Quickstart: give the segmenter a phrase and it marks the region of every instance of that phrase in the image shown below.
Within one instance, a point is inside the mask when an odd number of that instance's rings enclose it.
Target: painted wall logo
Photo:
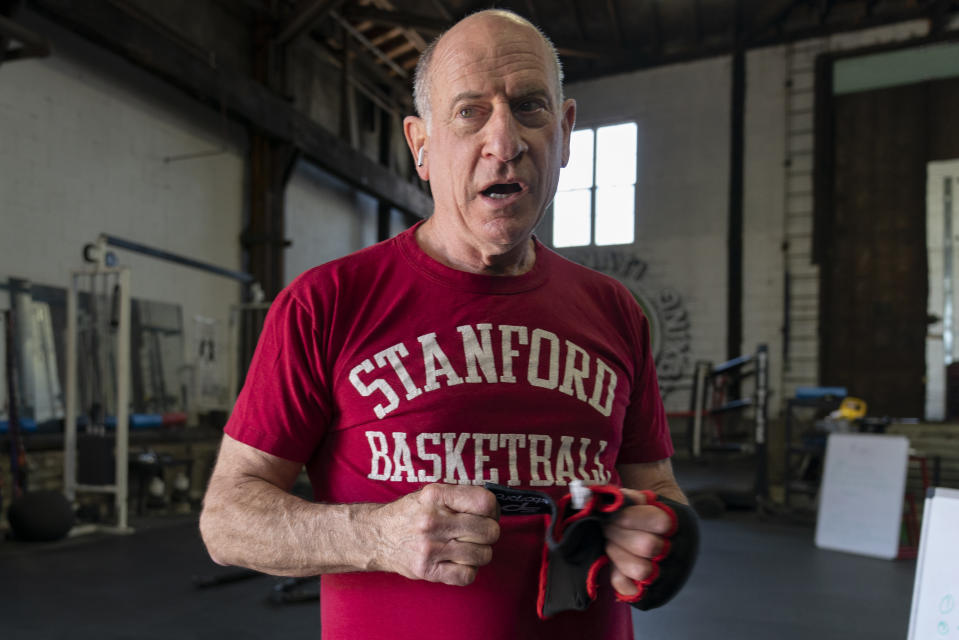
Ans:
[[[637,256],[614,251],[586,250],[563,251],[567,258],[587,267],[614,277],[625,285],[634,296],[650,322],[652,347],[662,394],[664,398],[671,392],[684,387],[681,382],[690,369],[690,324],[689,317],[678,292],[668,287],[652,293],[641,284],[648,264]]]

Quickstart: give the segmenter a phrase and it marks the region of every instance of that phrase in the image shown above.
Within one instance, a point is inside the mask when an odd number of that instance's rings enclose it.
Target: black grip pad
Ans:
[[[537,612],[542,620],[564,611],[586,609],[596,597],[598,570],[609,562],[605,552],[605,538],[601,526],[626,504],[620,489],[607,486],[591,486],[592,496],[582,510],[573,509],[569,495],[562,498],[557,505],[547,494],[536,491],[513,489],[487,482],[486,488],[494,493],[500,506],[502,515],[529,515],[542,514],[550,516],[548,520],[540,572]]]
[[[692,508],[686,505],[648,491],[642,491],[647,499],[647,504],[658,507],[669,515],[673,525],[666,537],[666,546],[658,557],[652,560],[654,568],[653,574],[645,580],[636,582],[639,591],[635,596],[626,597],[616,594],[619,600],[630,603],[634,607],[644,611],[664,605],[680,591],[691,574],[698,555],[699,543],[699,529],[698,518]]]
[[[610,561],[605,554],[606,542],[602,527],[621,509],[634,503],[624,496],[620,488],[606,485],[589,487],[593,493],[583,509],[573,509],[569,494],[556,503],[546,494],[538,491],[515,489],[487,482],[485,487],[496,495],[503,516],[520,515],[548,515],[536,610],[540,618],[545,619],[564,611],[586,609],[596,597],[598,571]],[[699,524],[695,512],[688,506],[648,491],[643,491],[647,504],[659,508],[669,515],[673,526],[665,536],[666,543],[660,555],[652,559],[654,570],[648,579],[635,582],[639,592],[631,597],[616,595],[617,599],[641,610],[647,610],[661,606],[674,597],[686,582],[693,569],[699,548]]]
[[[562,498],[557,506],[558,515],[553,518],[547,529],[544,559],[541,571],[537,611],[540,618],[545,619],[563,611],[572,610],[583,611],[596,599],[598,571],[609,562],[605,552],[606,540],[601,526],[626,505],[623,494],[615,487],[595,486],[589,488],[594,492],[582,510],[572,509],[569,496]]]

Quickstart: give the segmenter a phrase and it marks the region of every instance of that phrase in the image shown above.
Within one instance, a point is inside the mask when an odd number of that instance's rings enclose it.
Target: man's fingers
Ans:
[[[606,551],[614,568],[631,580],[641,581],[650,576],[653,570],[653,565],[648,559],[637,556],[615,543],[607,540]]]
[[[487,565],[492,561],[493,555],[492,547],[488,545],[470,543],[454,540],[447,544],[442,552],[437,556],[437,560],[441,562],[451,562],[462,565],[477,567]]]
[[[413,579],[422,579],[454,585],[470,584],[475,578],[477,568],[491,562],[493,553],[492,546],[499,538],[498,505],[493,494],[482,487],[432,484],[382,507],[376,511],[381,520],[377,526],[382,543],[373,566],[380,570],[392,571]]]
[[[429,505],[440,506],[440,511],[431,511],[425,526],[428,534],[436,538],[486,545],[494,544],[499,539],[500,531],[498,522],[499,508],[494,495],[482,487],[434,484],[422,488],[421,499]]]
[[[635,583],[627,577],[615,567],[612,567],[610,581],[615,591],[624,596],[629,597],[636,595],[639,590]]]
[[[493,553],[491,546],[461,542],[454,540],[447,544],[442,551],[435,556],[435,560],[424,573],[423,578],[430,581],[459,586],[466,586],[474,581],[479,567],[488,564],[492,561]]]
[[[632,554],[644,558],[654,559],[661,553],[664,547],[664,539],[658,535],[635,529],[626,529],[613,523],[603,528],[606,539]]]
[[[474,566],[465,565],[452,562],[441,562],[433,565],[430,572],[424,576],[425,580],[456,586],[465,586],[470,584],[475,580],[477,573],[477,568]]]
[[[449,538],[463,542],[484,545],[492,545],[499,539],[500,529],[498,522],[488,517],[479,516],[465,513],[459,513],[450,517],[450,527],[447,533]]]
[[[673,523],[668,514],[660,508],[643,504],[636,504],[623,509],[613,518],[612,523],[624,529],[628,529],[644,531],[662,536],[667,534],[673,529]]]
[[[424,499],[434,503],[444,504],[449,510],[458,513],[471,514],[496,519],[499,513],[498,504],[494,495],[483,487],[445,484],[432,484],[424,487],[421,492]]]

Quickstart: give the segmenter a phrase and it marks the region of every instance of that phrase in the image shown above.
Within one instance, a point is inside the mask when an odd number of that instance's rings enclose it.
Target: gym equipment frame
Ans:
[[[94,525],[75,528],[74,533],[80,534],[98,530],[113,533],[132,533],[133,529],[128,525],[128,494],[129,490],[128,471],[129,443],[130,357],[131,301],[130,290],[130,269],[125,267],[107,267],[100,261],[94,268],[72,271],[67,295],[66,388],[64,432],[64,489],[68,500],[75,501],[78,492],[114,494],[117,524],[113,527]],[[78,371],[78,347],[79,331],[78,312],[80,281],[86,277],[93,282],[98,278],[105,278],[110,276],[116,277],[116,287],[113,294],[117,301],[115,335],[116,345],[114,362],[115,370],[115,403],[116,415],[114,460],[115,464],[114,482],[106,484],[80,484],[77,475],[77,421],[79,416]]]
[[[767,345],[759,344],[755,353],[744,355],[714,366],[709,361],[700,361],[696,363],[687,429],[689,449],[692,458],[697,460],[702,458],[704,451],[717,451],[751,453],[756,455],[755,495],[764,498],[768,497],[768,478],[766,458],[769,390],[768,383],[769,358]],[[711,441],[704,433],[704,419],[708,416],[717,419],[723,413],[754,408],[752,437],[744,442],[723,442],[717,421],[717,432]],[[731,390],[733,394],[738,394],[741,381],[751,377],[755,378],[753,396],[726,399],[726,391]]]

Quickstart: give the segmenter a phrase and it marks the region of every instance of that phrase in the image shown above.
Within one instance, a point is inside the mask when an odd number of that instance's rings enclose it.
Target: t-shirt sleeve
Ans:
[[[322,438],[331,416],[324,371],[320,364],[319,343],[314,315],[287,290],[280,294],[271,306],[241,391],[225,428],[225,433],[234,439],[276,456],[298,462],[308,462]]]
[[[630,402],[623,425],[623,440],[616,464],[624,464],[653,462],[671,457],[674,451],[664,406],[660,392],[651,345],[649,321],[634,302],[630,300],[631,305],[627,313],[634,322],[635,350],[637,362]]]

